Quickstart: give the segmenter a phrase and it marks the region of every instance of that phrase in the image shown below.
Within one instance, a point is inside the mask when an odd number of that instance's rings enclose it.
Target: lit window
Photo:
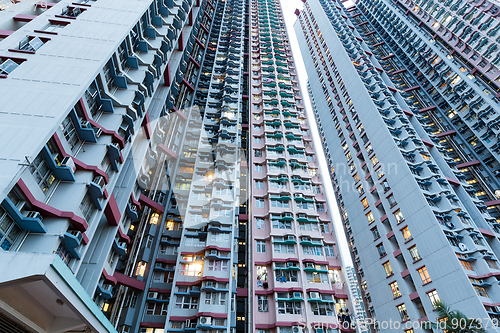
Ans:
[[[436,308],[436,307],[435,303],[440,301],[440,299],[438,295],[436,290],[432,291],[427,294],[434,308]]]
[[[411,238],[411,234],[408,227],[404,227],[401,231],[402,234],[405,240],[406,241],[407,241]]]
[[[414,246],[412,246],[409,250],[413,260],[414,261],[420,260],[421,258],[418,252],[417,247],[415,244]]]
[[[382,169],[382,167],[381,167],[377,169],[376,172],[378,176],[379,179],[383,177],[385,175]]]
[[[363,198],[361,202],[362,202],[364,209],[367,209],[369,206],[367,199],[368,198]]]
[[[401,212],[399,208],[398,210],[393,213],[393,214],[396,219],[398,223],[398,224],[403,222],[405,220],[402,213]]]
[[[377,159],[376,155],[375,155],[370,158],[370,159],[372,163],[373,167],[374,166],[378,163],[378,159]]]
[[[368,212],[366,215],[366,216],[368,220],[369,224],[373,223],[374,221],[373,213],[372,212]]]
[[[405,305],[406,304],[402,304],[398,306],[397,307],[398,311],[400,315],[401,321],[404,321],[409,320],[409,315],[408,317],[407,311]]]
[[[417,270],[422,280],[423,284],[426,284],[431,282],[432,281],[427,270],[425,266]]]
[[[401,293],[398,286],[397,282],[396,281],[390,284],[390,285],[394,298],[400,297],[401,295]]]
[[[136,277],[143,277],[146,269],[147,267],[147,263],[142,261],[140,261],[137,265],[136,271],[135,273]]]
[[[152,224],[157,225],[158,223],[159,218],[159,214],[158,213],[155,213],[151,214],[150,220],[150,224]]]
[[[386,272],[386,275],[389,276],[393,275],[393,272],[391,266],[389,262],[387,262],[383,264],[383,266]]]

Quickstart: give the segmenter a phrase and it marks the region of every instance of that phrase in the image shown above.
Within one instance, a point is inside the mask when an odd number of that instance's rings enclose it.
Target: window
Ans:
[[[257,249],[257,253],[266,253],[266,242],[264,241],[257,241],[256,243]]]
[[[382,243],[376,246],[379,254],[381,258],[387,254],[384,247]]]
[[[406,242],[407,241],[411,239],[411,234],[408,227],[407,226],[402,229],[401,228],[401,232]]]
[[[53,185],[56,178],[53,174],[53,172],[49,167],[43,156],[42,152],[40,152],[30,165],[29,170],[44,193],[46,193],[51,187]]]
[[[147,267],[147,263],[142,261],[140,261],[137,265],[136,271],[135,274],[136,277],[143,277],[146,269]]]
[[[490,268],[497,269],[497,270],[499,269],[497,264],[496,260],[491,260],[487,259],[485,260],[487,264]]]
[[[332,303],[325,303],[311,302],[311,309],[313,313],[313,315],[328,316],[333,316],[334,314],[334,304]],[[325,295],[323,296],[328,296],[331,298],[333,297],[330,295]]]
[[[374,218],[372,213],[371,211],[367,213],[366,216],[369,223],[370,224],[374,222]]]
[[[62,259],[65,264],[69,266],[71,261],[73,258],[73,256],[72,256],[64,245],[63,243],[60,243],[55,253]]]
[[[406,304],[400,304],[402,305],[398,305],[397,308],[400,315],[401,321],[405,321],[409,320],[409,315],[408,317],[407,311],[405,305]]]
[[[80,140],[78,136],[70,115],[68,115],[63,121],[61,125],[62,132],[70,147],[72,152],[74,153],[79,146],[79,144]]]
[[[8,251],[18,239],[21,234],[21,229],[5,210],[0,205],[0,246],[3,250]]]
[[[461,260],[459,260],[461,264],[464,269],[472,271],[474,270],[472,264],[469,262]]]
[[[269,311],[268,304],[268,296],[263,296],[259,295],[258,298],[258,311],[261,312],[267,312]]]
[[[421,258],[418,252],[417,247],[415,244],[414,246],[412,246],[409,250],[410,253],[414,262],[421,259]]]
[[[254,143],[259,144],[263,143],[262,142],[262,138],[260,137],[254,137]]]
[[[381,167],[377,169],[376,172],[378,176],[379,179],[383,177],[385,175],[382,169],[382,167]]]
[[[316,203],[316,208],[318,212],[325,212],[325,208],[323,203]]]
[[[218,305],[225,305],[226,303],[226,297],[227,293],[225,292],[206,292],[205,299],[205,304]]]
[[[387,180],[386,179],[382,181],[381,184],[384,190],[384,192],[388,192],[386,191],[390,190],[390,186]]]
[[[329,233],[330,231],[330,226],[328,222],[324,223],[321,223],[319,224],[321,232],[322,233]],[[311,230],[315,227],[311,226]]]
[[[425,266],[417,270],[422,280],[423,284],[426,284],[431,282],[432,281],[427,270]]]
[[[378,162],[379,162],[376,156],[377,155],[373,155],[370,159],[371,162],[374,167]]]
[[[199,298],[197,297],[185,296],[181,295],[177,295],[176,298],[175,308],[182,309],[197,309],[198,307]]]
[[[473,285],[474,288],[478,296],[485,297],[489,297],[489,296],[485,288]]]
[[[390,285],[393,295],[394,298],[397,298],[401,296],[401,293],[399,289],[398,285],[396,281],[395,281],[390,284]]]
[[[436,290],[432,291],[427,294],[430,300],[430,301],[434,308],[436,308],[436,307],[435,303],[439,301],[440,301],[440,299],[438,295]]]
[[[263,189],[264,187],[264,182],[262,181],[256,180],[255,183],[255,188],[258,189]]]
[[[374,239],[375,240],[381,237],[380,236],[380,235],[377,227],[375,227],[371,229],[372,234]]]
[[[262,218],[256,218],[256,228],[259,229],[265,229],[265,220]]]
[[[146,244],[146,248],[151,248],[153,243],[154,237],[151,235],[147,235]]]
[[[192,276],[201,276],[202,271],[204,266],[198,263],[193,263],[191,264],[182,264],[181,267],[181,275]]]
[[[361,183],[359,186],[357,186],[358,195],[361,196],[365,193],[363,187]]]
[[[265,206],[264,199],[256,199],[255,203],[256,201],[256,208],[264,208]]]
[[[393,194],[392,194],[388,196],[387,199],[389,203],[390,207],[394,207],[397,203],[395,198]]]
[[[284,201],[272,199],[270,200],[271,206],[271,207],[284,208],[289,208],[289,201]]]
[[[389,261],[385,263],[384,262],[383,266],[386,272],[386,275],[389,276],[393,275],[393,272],[390,264]]]
[[[255,164],[255,172],[263,172],[263,165],[257,164]]]
[[[294,248],[295,248],[294,245],[288,244],[274,244],[274,253],[281,253],[286,254],[286,253],[290,254],[294,254],[295,253]]]
[[[254,150],[254,157],[262,157],[262,150]]]
[[[167,315],[167,313],[168,303],[147,302],[146,309],[145,308],[146,315],[153,315],[158,316],[163,315]]]
[[[393,214],[396,219],[398,224],[402,223],[405,220],[402,213],[401,212],[399,208],[398,210],[393,213]]]
[[[366,209],[370,206],[369,205],[367,199],[368,198],[363,198],[361,201],[365,210]]]
[[[211,271],[227,271],[228,269],[228,261],[224,260],[209,260],[208,266],[208,270]]]
[[[335,255],[333,245],[325,245],[324,248],[325,252],[325,256],[330,257],[334,257]]]
[[[255,131],[259,131],[260,133],[261,129],[261,126],[259,125],[254,125],[254,129]]]

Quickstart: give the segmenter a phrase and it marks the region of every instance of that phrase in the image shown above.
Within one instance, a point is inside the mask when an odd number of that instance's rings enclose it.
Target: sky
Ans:
[[[300,0],[280,0],[282,7],[286,25],[295,62],[306,110],[307,117],[311,126],[311,132],[314,144],[317,154],[316,156],[320,167],[320,172],[323,178],[323,187],[327,196],[330,215],[333,221],[338,243],[338,247],[341,253],[345,265],[352,266],[352,262],[339,211],[331,181],[329,177],[327,164],[322,150],[320,136],[314,118],[307,89],[307,74],[296,36],[293,26],[298,17],[294,13],[297,8],[301,10],[303,7],[303,2]]]

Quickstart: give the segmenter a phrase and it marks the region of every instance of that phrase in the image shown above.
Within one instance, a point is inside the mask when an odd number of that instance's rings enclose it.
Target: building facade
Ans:
[[[66,332],[70,331],[135,333],[190,332],[306,332],[299,323],[331,322],[330,331],[338,328],[339,321],[348,322],[348,292],[321,186],[280,6],[278,1],[223,0],[65,1],[0,3],[0,125],[3,141],[0,151],[0,260],[7,268],[0,271],[0,330],[11,332]],[[266,18],[267,28],[259,26]]]
[[[200,330],[245,332],[247,294],[246,259],[246,172],[248,63],[248,2],[185,0],[90,2],[25,3],[4,5],[0,11],[1,37],[0,56],[2,127],[6,144],[2,146],[0,259],[8,269],[0,273],[1,322],[9,332],[62,332],[88,329],[93,332],[155,332]]]
[[[496,321],[500,315],[498,282],[499,272],[497,148],[496,122],[499,116],[497,55],[495,37],[498,31],[497,6],[491,2],[469,3],[449,1],[439,5],[433,2],[389,1],[360,1],[350,7],[344,7],[340,1],[324,0],[307,0],[303,11],[296,12],[300,19],[295,26],[309,77],[310,92],[333,184],[368,316],[380,322],[371,329],[420,330],[419,324],[427,320],[435,322],[434,302],[439,299],[470,317]],[[390,320],[397,321],[397,327],[386,327]]]
[[[359,327],[361,332],[365,332],[368,331],[368,327],[366,327],[367,322],[366,317],[366,312],[364,306],[363,300],[360,287],[357,278],[356,272],[353,266],[347,266],[346,269],[347,280],[349,284],[349,289],[350,287],[352,298],[351,296],[354,313],[354,317]]]
[[[347,305],[348,292],[331,220],[326,209],[326,202],[320,178],[297,76],[279,0],[253,0],[252,4],[251,31],[251,114],[250,118],[252,201],[251,217],[252,263],[251,269],[253,273],[250,284],[252,289],[252,331],[262,333],[277,332],[281,333],[314,332],[317,326],[316,332],[330,332],[337,329],[345,321],[348,328],[347,314],[351,306]],[[322,323],[324,327],[318,326],[313,323]]]

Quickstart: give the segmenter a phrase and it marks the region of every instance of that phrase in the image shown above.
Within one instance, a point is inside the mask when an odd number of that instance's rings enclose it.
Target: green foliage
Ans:
[[[438,316],[438,323],[433,323],[429,321],[423,323],[423,328],[429,328],[438,329],[443,332],[448,333],[486,333],[486,330],[484,329],[481,321],[477,319],[472,318],[468,318],[465,314],[457,310],[451,310],[444,302],[440,301],[436,301],[434,304],[436,313]]]

